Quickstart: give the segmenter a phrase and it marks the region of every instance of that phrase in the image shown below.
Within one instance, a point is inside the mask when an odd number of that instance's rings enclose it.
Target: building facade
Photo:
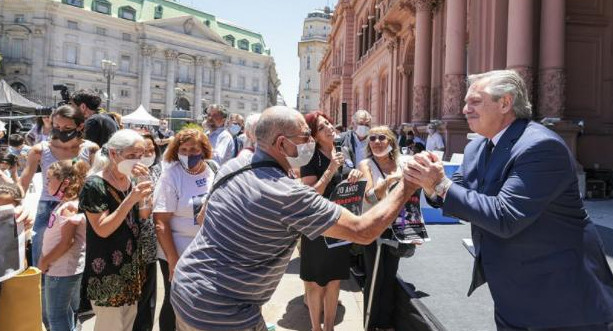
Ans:
[[[517,70],[525,79],[530,91],[535,120],[542,120],[563,136],[583,166],[613,168],[613,154],[602,152],[603,146],[612,146],[613,139],[613,2],[604,0],[394,0],[339,0],[333,15],[329,46],[319,67],[321,78],[321,107],[330,113],[338,122],[358,109],[368,109],[373,115],[373,122],[393,126],[406,122],[422,125],[435,120],[441,120],[448,153],[462,152],[469,129],[462,113],[466,75],[504,68]],[[342,113],[344,103],[348,114]]]
[[[0,4],[0,51],[4,57],[1,74],[8,83],[34,101],[50,106],[58,101],[52,89],[53,84],[66,84],[70,89],[91,88],[106,96],[107,79],[102,75],[101,60],[110,60],[116,63],[116,72],[111,82],[111,111],[126,113],[133,111],[141,104],[155,116],[198,119],[202,117],[203,109],[210,103],[224,104],[230,111],[245,115],[252,112],[260,112],[268,106],[276,104],[279,83],[274,62],[260,34],[219,19],[212,15],[171,1],[159,0],[130,1],[126,0],[3,0]]]
[[[331,11],[329,7],[326,7],[322,10],[316,10],[308,14],[304,22],[301,40],[298,44],[298,55],[300,59],[299,90],[297,101],[297,108],[300,112],[305,113],[319,109],[320,87],[320,81],[317,69],[325,53],[327,46],[327,40],[330,30]]]

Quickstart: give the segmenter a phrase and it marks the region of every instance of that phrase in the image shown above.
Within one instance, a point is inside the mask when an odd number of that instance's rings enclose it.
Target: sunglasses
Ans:
[[[369,138],[370,142],[374,142],[378,140],[382,142],[386,141],[387,140],[387,136],[382,134],[378,134],[380,135],[370,135]]]

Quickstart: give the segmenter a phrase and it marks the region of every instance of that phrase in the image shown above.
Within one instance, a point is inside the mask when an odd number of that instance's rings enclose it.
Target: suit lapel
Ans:
[[[479,173],[480,188],[478,192],[482,193],[483,186],[485,185],[484,181],[486,182],[497,179],[500,175],[500,171],[494,169],[500,169],[509,160],[511,149],[521,136],[525,130],[530,120],[522,119],[517,119],[511,124],[501,137],[492,152],[486,166],[485,161],[485,151],[487,144],[487,139],[484,140],[480,148]]]

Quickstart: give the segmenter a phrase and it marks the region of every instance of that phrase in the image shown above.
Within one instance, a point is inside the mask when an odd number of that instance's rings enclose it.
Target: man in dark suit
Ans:
[[[417,155],[410,164],[409,179],[422,186],[428,197],[446,213],[472,223],[472,234],[476,255],[469,295],[479,286],[487,281],[495,304],[495,320],[499,330],[613,330],[613,276],[603,253],[602,242],[582,203],[579,192],[573,157],[564,142],[556,133],[530,120],[531,107],[523,80],[514,71],[504,70],[469,76],[470,87],[465,99],[466,105],[463,110],[471,130],[485,137],[471,141],[465,148],[464,162],[450,180],[444,176],[442,164],[433,154],[426,152]]]

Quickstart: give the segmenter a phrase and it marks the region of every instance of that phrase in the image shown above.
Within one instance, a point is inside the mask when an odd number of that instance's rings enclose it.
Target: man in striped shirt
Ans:
[[[263,113],[256,128],[257,148],[252,158],[237,158],[226,163],[217,173],[217,180],[242,168],[247,164],[263,161],[275,161],[279,167],[262,167],[238,173],[210,194],[204,224],[198,234],[182,255],[174,271],[171,300],[176,313],[178,330],[258,330],[266,330],[260,309],[270,298],[284,273],[300,233],[312,239],[322,235],[364,244],[374,241],[396,217],[401,208],[417,187],[404,180],[384,199],[362,216],[357,216],[324,198],[313,190],[288,176],[291,171],[290,163],[295,167],[312,156],[314,145],[309,129],[301,114],[287,107],[276,106],[268,109]]]

